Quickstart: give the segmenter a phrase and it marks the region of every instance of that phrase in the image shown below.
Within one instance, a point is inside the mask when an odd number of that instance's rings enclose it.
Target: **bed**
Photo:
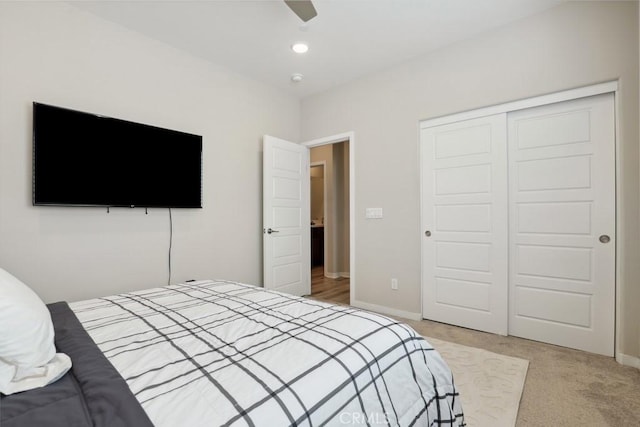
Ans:
[[[32,426],[212,426],[216,425],[261,426],[380,425],[465,426],[462,406],[450,370],[437,352],[411,328],[402,323],[374,313],[292,296],[249,285],[226,281],[197,281],[71,303],[56,303],[48,306],[54,323],[56,349],[72,357],[73,367],[63,378],[45,387],[5,396],[0,403],[0,423],[3,427]]]

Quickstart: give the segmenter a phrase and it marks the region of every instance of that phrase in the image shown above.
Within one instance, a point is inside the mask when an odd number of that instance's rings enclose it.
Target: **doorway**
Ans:
[[[327,192],[327,187],[325,183],[325,178],[326,160],[319,162],[311,162],[310,167],[310,207],[311,229],[310,235],[311,237],[311,269],[319,270],[324,276],[325,244],[325,224]]]
[[[311,296],[315,298],[341,304],[351,304],[351,221],[350,138],[342,138],[328,143],[310,147],[310,169],[311,267]]]
[[[325,137],[299,144],[267,135],[263,139],[263,278],[263,286],[268,289],[272,289],[299,296],[308,296],[312,294],[311,289],[310,220],[310,152],[311,148],[348,142],[348,152],[343,149],[342,173],[348,178],[340,196],[348,210],[342,210],[345,220],[340,233],[348,242],[348,247],[342,247],[342,259],[347,258],[334,280],[340,278],[349,280],[348,298],[340,301],[352,305],[355,299],[356,286],[355,275],[355,217],[354,213],[355,201],[355,136],[353,131],[341,134]],[[328,219],[326,214],[323,223]]]

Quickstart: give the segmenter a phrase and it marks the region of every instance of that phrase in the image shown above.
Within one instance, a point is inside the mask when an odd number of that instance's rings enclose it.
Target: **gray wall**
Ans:
[[[619,125],[621,191],[618,195],[622,221],[618,225],[618,237],[623,249],[618,258],[622,274],[618,277],[622,303],[621,318],[622,353],[633,356],[640,355],[640,311],[636,308],[640,297],[639,199],[638,104],[638,4],[634,2],[570,2],[540,14],[442,49],[425,56],[303,100],[302,107],[302,137],[307,140],[354,130],[356,143],[356,300],[413,313],[421,313],[420,262],[418,124],[420,120],[619,78],[618,120]],[[365,220],[365,207],[383,207],[383,220]],[[399,279],[399,290],[391,291],[389,281],[393,276]]]
[[[32,207],[31,202],[32,123],[31,102],[38,101],[203,135],[203,210],[174,210],[173,282],[194,278],[223,278],[258,284],[262,283],[262,135],[266,133],[292,140],[299,140],[299,101],[274,89],[238,75],[94,16],[62,2],[0,2],[0,266],[26,282],[45,300],[75,300],[166,284],[169,235],[168,210],[152,209],[147,216],[142,209],[113,209],[108,216],[105,209],[86,208]]]
[[[350,224],[349,161],[349,141],[333,144],[334,187],[335,193],[335,209],[336,227],[335,246],[336,272],[342,276],[348,276],[350,272]]]

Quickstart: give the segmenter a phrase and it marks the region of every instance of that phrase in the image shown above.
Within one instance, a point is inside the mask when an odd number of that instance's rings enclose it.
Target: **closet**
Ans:
[[[542,97],[533,102],[523,102],[422,122],[420,131],[423,318],[499,334],[511,335],[612,356],[614,352],[615,300],[615,120],[613,92],[595,95],[557,101],[558,97]]]

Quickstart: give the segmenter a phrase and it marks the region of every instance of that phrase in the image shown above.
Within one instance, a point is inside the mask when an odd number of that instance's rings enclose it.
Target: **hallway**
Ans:
[[[350,282],[349,278],[344,278],[332,279],[324,277],[324,273],[323,266],[312,267],[311,284],[312,297],[324,301],[341,304],[349,305],[350,301]]]

